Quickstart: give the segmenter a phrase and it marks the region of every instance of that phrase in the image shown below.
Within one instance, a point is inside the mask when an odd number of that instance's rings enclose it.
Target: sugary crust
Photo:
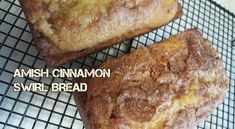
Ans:
[[[88,85],[88,91],[85,93],[74,92],[74,97],[86,129],[187,129],[195,127],[198,123],[202,121],[222,102],[227,90],[227,79],[225,70],[220,59],[215,50],[207,40],[203,39],[200,33],[195,29],[191,29],[187,31],[172,37],[158,44],[154,44],[147,47],[140,48],[128,55],[125,55],[119,58],[109,60],[97,68],[103,69],[112,69],[111,78],[97,78],[75,79],[74,82],[86,82]]]
[[[100,42],[93,46],[81,50],[68,52],[59,48],[57,43],[52,43],[50,38],[48,37],[38,29],[38,24],[36,21],[39,19],[45,19],[45,17],[50,17],[46,15],[48,10],[47,9],[48,7],[43,6],[40,4],[36,4],[32,5],[32,2],[28,0],[20,0],[20,3],[24,12],[26,16],[29,21],[30,27],[31,28],[34,39],[35,46],[39,49],[41,55],[45,61],[49,66],[58,66],[66,63],[72,60],[83,57],[101,50],[112,46],[122,41],[133,38],[141,34],[151,31],[168,23],[173,20],[178,18],[182,16],[183,12],[182,13],[182,8],[178,2],[177,11],[172,19],[168,21],[161,24],[160,23],[152,26],[153,27],[148,27],[138,28],[135,30],[125,34],[126,35],[121,35],[118,37],[113,38],[105,40],[102,42]]]

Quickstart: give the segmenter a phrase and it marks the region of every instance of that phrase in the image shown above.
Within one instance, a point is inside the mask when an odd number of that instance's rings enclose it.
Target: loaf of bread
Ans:
[[[169,22],[182,16],[182,9],[177,0],[19,0],[26,17],[28,19],[33,36],[35,45],[39,50],[46,63],[51,66],[57,66],[68,62],[74,59],[83,57],[87,55],[109,47],[120,42],[150,31],[169,23]]]
[[[204,120],[218,105],[222,103],[227,90],[227,76],[221,60],[215,50],[209,42],[202,37],[200,33],[195,29],[191,29],[163,41],[158,44],[156,43],[146,47],[140,48],[128,55],[123,56],[119,58],[109,60],[97,68],[102,69],[111,69],[111,78],[96,78],[74,79],[74,82],[85,82],[88,86],[88,91],[84,93],[75,92],[74,97],[86,129],[191,129]]]

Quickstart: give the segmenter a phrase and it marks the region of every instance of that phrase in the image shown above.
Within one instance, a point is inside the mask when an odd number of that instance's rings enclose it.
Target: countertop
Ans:
[[[235,14],[235,0],[212,0],[218,3],[219,4],[224,7],[231,12]]]

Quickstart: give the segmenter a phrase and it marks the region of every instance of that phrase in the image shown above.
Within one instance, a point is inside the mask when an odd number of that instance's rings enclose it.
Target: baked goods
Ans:
[[[47,64],[51,66],[57,66],[66,63],[71,60],[85,56],[111,46],[125,40],[150,31],[166,24],[173,20],[182,16],[182,9],[177,0],[90,0],[92,1],[86,0],[19,0],[27,19],[28,19],[33,35],[35,44]]]
[[[219,57],[215,50],[209,42],[202,37],[200,33],[195,29],[191,29],[178,35],[176,35],[158,44],[154,44],[147,47],[140,48],[128,55],[123,56],[119,58],[109,60],[97,68],[102,69],[111,69],[111,78],[95,78],[75,79],[74,82],[85,82],[88,86],[88,91],[84,93],[75,92],[74,97],[86,129],[191,129],[204,119],[222,102],[227,90],[227,79],[225,70]]]

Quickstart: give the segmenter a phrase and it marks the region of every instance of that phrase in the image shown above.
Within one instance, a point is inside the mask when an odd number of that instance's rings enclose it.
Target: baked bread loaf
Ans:
[[[26,17],[28,19],[33,36],[35,45],[39,50],[46,63],[51,66],[58,66],[74,59],[83,57],[87,55],[109,47],[120,42],[150,31],[166,24],[173,20],[182,16],[182,9],[177,0],[89,0],[19,0]]]
[[[103,69],[111,69],[111,78],[97,78],[75,79],[74,82],[84,82],[88,84],[88,91],[84,93],[75,92],[74,97],[86,129],[191,129],[208,116],[218,105],[222,103],[227,90],[227,79],[225,70],[219,57],[215,50],[209,42],[202,37],[200,33],[195,29],[191,29],[187,31],[172,37],[158,44],[153,44],[147,47],[140,48],[128,55],[123,56],[119,58],[109,60],[97,68]]]

